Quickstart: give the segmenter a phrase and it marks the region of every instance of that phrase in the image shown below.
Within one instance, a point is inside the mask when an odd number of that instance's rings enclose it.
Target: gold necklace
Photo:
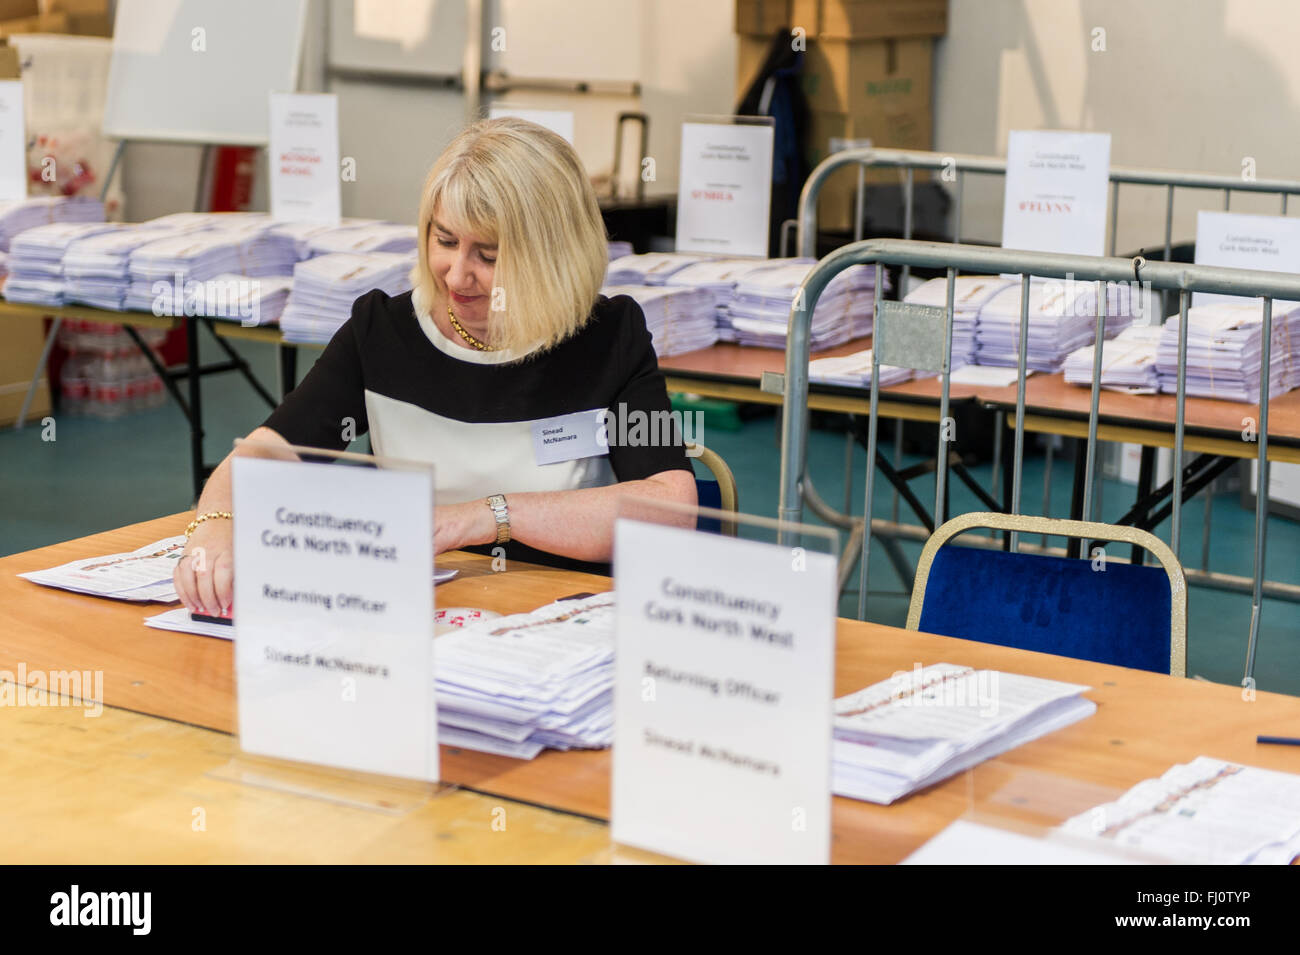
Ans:
[[[474,348],[483,351],[494,351],[497,349],[481,341],[467,331],[459,322],[453,312],[449,303],[447,307],[447,313],[451,324],[461,338]]]

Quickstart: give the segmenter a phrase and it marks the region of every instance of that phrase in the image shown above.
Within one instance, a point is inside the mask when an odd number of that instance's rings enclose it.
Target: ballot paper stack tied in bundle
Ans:
[[[66,302],[85,304],[112,310],[123,310],[130,283],[130,256],[138,248],[164,238],[188,234],[193,227],[141,224],[121,228],[70,242],[63,257],[64,293]]]
[[[235,273],[224,273],[208,280],[191,283],[186,288],[185,308],[187,313],[237,322],[244,326],[277,325],[287,303],[292,285],[292,279],[284,276],[262,276],[253,278]]]
[[[634,249],[631,242],[610,240],[607,245],[608,255],[608,261],[612,262],[616,259],[634,254]]]
[[[844,356],[815,359],[809,363],[809,379],[817,383],[839,385],[849,387],[870,387],[872,379],[873,348]],[[883,364],[879,367],[881,388],[909,381],[913,376],[912,369]]]
[[[995,276],[957,276],[954,280],[951,369],[955,370],[974,362],[976,351],[976,333],[980,309],[996,295],[1015,284],[1013,280]],[[947,308],[947,278],[935,278],[924,283],[905,297],[904,302]]]
[[[1217,302],[1188,309],[1186,395],[1253,403],[1259,402],[1262,365],[1263,324],[1262,302]],[[1269,396],[1275,397],[1300,385],[1300,305],[1276,300],[1273,304],[1269,378]],[[1175,314],[1166,321],[1158,348],[1156,366],[1162,392],[1177,392],[1179,317]]]
[[[313,239],[326,233],[333,232],[343,228],[378,225],[381,220],[374,219],[345,217],[337,225],[317,222],[275,221],[268,231],[275,236],[289,239],[293,244],[295,261],[302,261],[313,256],[309,246]]]
[[[341,226],[313,236],[308,242],[309,255],[313,257],[336,253],[388,253],[413,255],[417,252],[418,238],[417,230],[414,226],[379,222],[362,225]]]
[[[1135,325],[1125,329],[1113,339],[1103,343],[1100,386],[1105,389],[1133,394],[1155,394],[1159,389],[1159,377],[1157,371],[1157,350],[1164,333],[1161,326]],[[1092,344],[1070,353],[1064,364],[1064,378],[1067,383],[1092,387],[1095,349]]]
[[[18,576],[41,585],[75,592],[131,601],[173,602],[178,599],[173,584],[173,573],[186,544],[184,535],[164,539],[130,552],[78,560],[50,569],[23,573]]]
[[[685,287],[629,285],[625,286],[606,286],[600,291],[607,297],[626,295],[637,301],[644,313],[647,327],[651,333],[655,351],[660,359],[705,348],[715,343],[718,339],[714,297],[708,290]]]
[[[1094,282],[1036,280],[1031,283],[1028,321],[1027,368],[1045,372],[1060,371],[1068,355],[1094,340],[1096,326],[1097,288]],[[1021,308],[1021,285],[1014,281],[987,301],[979,311],[976,333],[976,364],[1005,367],[1018,367]],[[1105,338],[1112,338],[1131,324],[1135,316],[1143,312],[1143,299],[1126,283],[1108,283]]]
[[[815,260],[807,259],[772,260],[771,267],[758,269],[742,277],[737,283],[733,298],[726,310],[738,344],[784,349],[792,307],[801,285],[816,264]],[[875,270],[869,266],[850,266],[833,277],[818,299],[811,323],[810,346],[814,352],[872,334]]]
[[[276,227],[278,223],[268,215],[260,213],[240,214],[227,214],[229,218],[216,220],[210,231],[223,233],[237,239],[236,250],[239,264],[232,272],[251,277],[273,276],[290,278],[294,266],[300,259],[296,237]]]
[[[150,311],[156,314],[182,314],[173,303],[183,301],[188,284],[205,281],[223,273],[245,274],[243,270],[248,264],[242,250],[248,238],[226,229],[214,229],[159,239],[141,246],[129,254],[130,282],[125,301],[126,310]]]
[[[1116,801],[1092,808],[1064,822],[1058,832],[1107,843],[1177,863],[1198,865],[1289,864],[1300,855],[1300,775],[1246,766],[1200,755],[1190,763],[1175,765],[1160,777],[1139,782]]]
[[[648,253],[628,255],[610,261],[605,280],[606,285],[663,285],[670,276],[689,266],[716,258],[711,256],[683,253]]]
[[[713,296],[715,320],[718,327],[718,336],[721,341],[732,342],[736,340],[735,331],[731,324],[729,307],[734,297],[737,285],[744,278],[763,269],[776,268],[789,260],[781,260],[724,258],[710,260],[689,265],[675,272],[664,280],[664,285],[676,287],[688,287],[707,290]]]
[[[439,636],[435,643],[436,687],[439,726],[438,737],[442,744],[526,759],[534,758],[542,749],[602,748],[612,744],[613,730],[614,594],[606,593],[579,599],[560,600],[528,613],[481,621]]]
[[[838,795],[886,804],[940,781],[989,758],[1089,716],[1097,705],[1081,695],[1088,687],[990,670],[980,670],[943,663],[899,672],[890,679],[834,701],[833,790]]]
[[[62,222],[34,227],[13,237],[7,261],[9,277],[4,287],[4,297],[9,301],[51,306],[63,305],[65,301],[65,280],[63,274],[63,258],[70,243],[78,239],[118,230],[120,226],[108,223]]]
[[[60,222],[102,222],[105,218],[103,204],[99,200],[88,197],[43,196],[24,199],[0,200],[0,251],[10,252],[12,238],[18,234],[41,225]]]
[[[412,256],[392,253],[332,253],[311,258],[296,265],[290,295],[281,315],[280,325],[286,341],[326,344],[350,316],[352,305],[359,296],[375,288],[394,296],[409,287],[408,276],[413,263]]]

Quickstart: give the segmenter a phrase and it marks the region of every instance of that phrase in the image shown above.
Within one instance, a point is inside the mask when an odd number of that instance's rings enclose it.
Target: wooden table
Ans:
[[[1246,702],[1240,689],[840,619],[837,632],[836,693],[841,695],[920,664],[947,662],[1086,683],[1100,708],[1093,717],[1006,754],[974,776],[963,774],[889,808],[836,797],[834,801],[833,856],[836,862],[896,862],[972,807],[972,780],[1008,805],[1029,799],[1016,813],[1029,821],[1052,822],[1052,812],[1081,811],[1174,764],[1202,754],[1285,771],[1300,772],[1300,752],[1288,747],[1257,746],[1257,732],[1300,736],[1300,699],[1265,692]],[[227,641],[147,629],[140,620],[160,610],[42,588],[13,576],[16,572],[53,566],[78,557],[124,551],[181,531],[188,515],[176,515],[0,559],[0,669],[88,669],[104,671],[104,700],[109,705],[225,732],[233,727],[232,645]],[[547,752],[528,762],[446,747],[441,750],[443,781],[496,797],[598,819],[609,817],[610,752]],[[460,554],[439,562],[460,569],[460,576],[437,589],[439,602],[518,612],[575,592],[608,589],[608,579],[530,566],[514,566],[505,573],[491,574],[489,558]],[[1035,808],[1032,796],[1050,790],[1057,796],[1051,813]],[[226,737],[195,738],[218,743],[216,756],[225,760],[231,749]]]

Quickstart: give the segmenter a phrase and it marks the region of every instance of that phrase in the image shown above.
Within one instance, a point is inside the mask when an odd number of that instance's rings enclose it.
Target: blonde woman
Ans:
[[[299,387],[249,437],[254,440],[342,450],[348,436],[369,431],[375,454],[434,463],[436,485],[435,552],[503,542],[511,558],[582,567],[609,561],[618,502],[624,495],[695,504],[695,480],[679,436],[619,446],[609,438],[628,429],[602,429],[608,451],[592,455],[588,440],[600,410],[663,421],[670,404],[642,312],[631,298],[598,295],[607,264],[606,237],[593,190],[574,150],[561,136],[521,119],[478,121],[458,135],[435,163],[425,182],[418,213],[420,245],[410,293],[390,297],[378,291],[365,294]],[[211,476],[198,502],[196,522],[175,575],[176,590],[188,609],[215,614],[228,608],[233,598],[230,457]],[[554,447],[541,442],[547,433],[577,435]]]

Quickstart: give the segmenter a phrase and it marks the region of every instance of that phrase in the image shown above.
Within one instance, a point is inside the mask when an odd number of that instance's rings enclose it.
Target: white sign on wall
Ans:
[[[617,636],[611,835],[618,842],[703,863],[827,863],[830,855],[830,773],[835,625],[835,559],[825,554],[620,518],[616,526]]]
[[[774,130],[771,124],[721,124],[688,122],[682,124],[680,173],[677,210],[676,251],[739,256],[766,256],[768,252]]]
[[[300,463],[236,456],[233,465],[237,701],[240,747],[248,753],[431,782],[438,778],[433,652],[432,472],[427,471],[374,470],[335,464]]]
[[[1013,131],[1009,132],[1002,240],[1003,248],[1100,256],[1104,253],[1111,138],[1109,134],[1050,131]]]
[[[338,224],[341,214],[341,170],[340,166],[337,97],[333,94],[271,93],[270,98],[269,162],[271,215],[276,220]]]

